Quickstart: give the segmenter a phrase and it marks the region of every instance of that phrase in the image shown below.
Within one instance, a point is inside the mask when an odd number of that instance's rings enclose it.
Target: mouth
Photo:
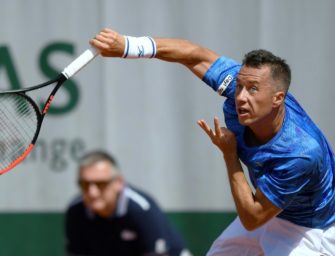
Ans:
[[[248,109],[241,107],[240,106],[237,110],[239,116],[243,116],[241,117],[248,115],[250,113]]]

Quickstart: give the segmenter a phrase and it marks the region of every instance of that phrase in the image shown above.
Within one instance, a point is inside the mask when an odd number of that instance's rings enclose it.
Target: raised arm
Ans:
[[[202,79],[204,75],[213,62],[219,57],[215,52],[186,40],[170,38],[151,38],[156,47],[154,57],[158,59],[170,62],[180,63],[185,66],[198,77]],[[113,30],[106,28],[98,33],[90,42],[93,47],[97,48],[101,55],[105,57],[124,57],[128,46],[124,36]],[[141,49],[139,48],[138,56],[141,57]],[[137,42],[135,37],[132,42]],[[150,44],[148,40],[148,48]],[[146,43],[144,40],[144,47]]]
[[[204,75],[211,65],[219,56],[215,52],[186,40],[179,39],[163,38],[155,38],[157,46],[157,51],[156,58],[166,61],[179,63],[185,66],[193,72],[197,76],[202,79]]]

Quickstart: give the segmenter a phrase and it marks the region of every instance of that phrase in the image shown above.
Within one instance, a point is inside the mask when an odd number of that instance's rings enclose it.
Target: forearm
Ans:
[[[224,159],[226,163],[230,185],[231,190],[238,214],[242,223],[246,229],[251,230],[260,225],[263,224],[260,218],[262,209],[256,200],[254,195],[246,178],[242,167],[237,155],[233,154],[231,155],[225,155]]]

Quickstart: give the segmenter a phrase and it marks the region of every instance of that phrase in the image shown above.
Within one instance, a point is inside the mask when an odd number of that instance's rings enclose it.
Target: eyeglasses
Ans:
[[[103,190],[107,188],[108,185],[114,181],[116,177],[113,177],[107,180],[93,181],[88,181],[80,179],[78,180],[78,184],[83,191],[87,191],[91,185],[95,185],[99,190]]]

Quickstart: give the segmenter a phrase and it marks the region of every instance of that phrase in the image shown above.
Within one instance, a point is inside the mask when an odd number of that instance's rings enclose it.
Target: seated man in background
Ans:
[[[66,243],[66,248],[68,255],[111,255],[116,256],[141,255],[156,256],[160,255],[183,256],[187,256],[191,255],[185,248],[184,242],[181,237],[171,225],[166,216],[153,200],[146,194],[126,184],[118,169],[115,159],[110,155],[104,152],[95,151],[85,155],[81,160],[79,166],[79,177],[78,182],[82,193],[81,197],[72,202],[66,212],[65,221]]]

